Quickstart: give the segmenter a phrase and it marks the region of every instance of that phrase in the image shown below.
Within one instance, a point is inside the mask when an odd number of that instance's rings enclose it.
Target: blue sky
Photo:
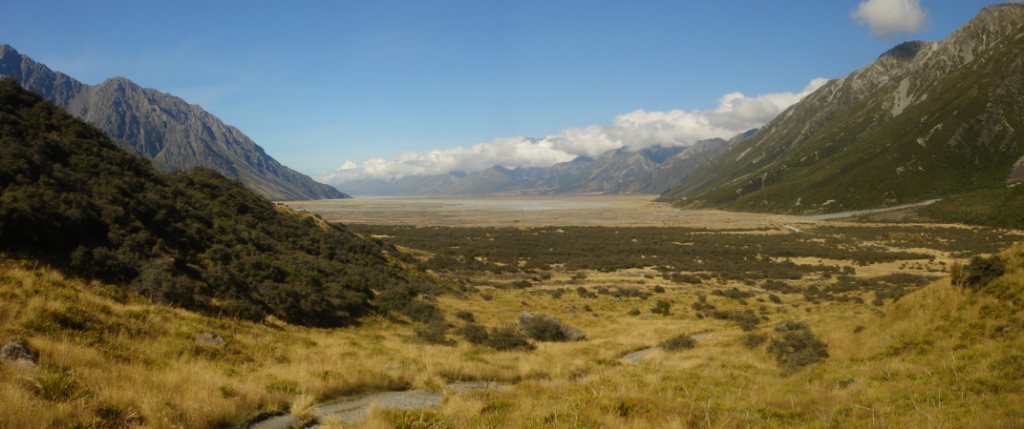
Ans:
[[[219,1],[5,1],[0,20],[0,40],[41,62],[91,84],[117,74],[201,105],[228,123],[237,126],[281,162],[316,177],[348,160],[391,159],[400,153],[472,145],[502,137],[545,137],[573,127],[610,123],[629,111],[715,110],[724,94],[798,93],[816,77],[836,78],[874,60],[880,53],[901,41],[915,39],[940,40],[992,1],[975,0],[918,0],[926,15],[913,34],[899,33],[880,37],[851,18],[860,0],[714,1],[305,1],[301,2]],[[912,2],[917,0],[871,0],[879,2]]]

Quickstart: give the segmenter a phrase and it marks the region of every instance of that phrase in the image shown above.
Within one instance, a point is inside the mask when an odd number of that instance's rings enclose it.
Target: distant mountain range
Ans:
[[[495,166],[482,171],[469,173],[456,172],[436,175],[410,176],[392,180],[368,179],[343,182],[345,189],[356,195],[377,196],[448,195],[525,194],[661,194],[726,148],[729,143],[721,139],[711,139],[697,142],[691,146],[669,147],[656,146],[634,151],[619,149],[607,152],[596,158],[582,157],[546,168],[510,168]],[[749,132],[737,137],[736,141],[748,136]]]
[[[1024,3],[987,6],[975,18],[940,42],[906,42],[881,55],[876,61],[840,79],[833,80],[795,104],[749,138],[733,145],[661,197],[685,207],[709,207],[753,211],[788,212],[829,212],[887,206],[943,197],[944,213],[965,219],[1004,218],[998,224],[1013,224],[1005,218],[1014,215],[1024,225],[1024,207],[1004,207],[1002,201],[1024,201],[1024,194],[1016,183],[1024,178]]]
[[[139,86],[126,78],[114,77],[94,86],[84,84],[65,74],[56,72],[24,55],[8,45],[0,45],[0,75],[15,78],[19,84],[104,131],[124,149],[134,154],[151,159],[157,168],[164,171],[174,171],[198,167],[208,167],[237,180],[268,199],[283,200],[338,198],[349,197],[331,186],[315,182],[311,178],[280,164],[238,129],[227,125],[210,113],[175,96]]]

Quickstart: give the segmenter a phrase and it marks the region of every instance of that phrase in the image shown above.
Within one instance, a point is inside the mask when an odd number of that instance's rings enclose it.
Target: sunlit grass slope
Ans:
[[[764,305],[763,320],[748,332],[734,321],[699,317],[692,307],[710,288],[670,285],[650,299],[601,295],[588,299],[570,291],[556,299],[549,284],[527,289],[481,288],[479,292],[443,296],[439,301],[453,328],[467,323],[451,315],[471,311],[476,324],[494,327],[513,323],[522,310],[555,316],[587,333],[586,341],[561,343],[536,342],[536,351],[502,351],[471,345],[450,333],[454,346],[424,344],[415,337],[413,324],[371,317],[361,327],[320,329],[216,319],[123,296],[115,287],[66,278],[57,272],[6,259],[0,267],[0,340],[23,339],[41,354],[35,369],[0,363],[0,427],[231,427],[240,426],[261,412],[308,408],[308,403],[379,390],[417,388],[446,393],[440,409],[406,412],[375,410],[359,427],[1019,427],[1024,417],[1024,245],[1002,252],[1008,271],[978,291],[955,289],[945,277],[882,307],[850,302],[810,303],[793,294],[784,294],[780,303],[761,302],[757,294],[745,304],[725,296],[707,295],[703,299],[724,311]],[[784,370],[769,351],[781,335],[775,326],[790,320],[804,322],[827,347],[827,359],[792,371]],[[678,334],[709,333],[692,348],[671,352],[657,349],[633,364],[619,360],[625,353],[656,345]],[[444,387],[454,381],[497,381],[506,388],[458,394]],[[591,272],[584,288],[616,279],[615,274]],[[674,302],[669,316],[651,313],[655,300]],[[205,332],[224,338],[224,347],[196,341]],[[550,282],[569,281],[568,274],[555,274]],[[764,342],[750,344],[751,335],[764,335]]]

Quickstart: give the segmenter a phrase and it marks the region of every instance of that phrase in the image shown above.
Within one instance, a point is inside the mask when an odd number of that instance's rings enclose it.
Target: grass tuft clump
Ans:
[[[46,371],[40,376],[28,381],[30,390],[40,398],[48,401],[57,402],[64,402],[72,400],[88,394],[88,390],[80,383],[72,372],[64,369],[55,369]]]

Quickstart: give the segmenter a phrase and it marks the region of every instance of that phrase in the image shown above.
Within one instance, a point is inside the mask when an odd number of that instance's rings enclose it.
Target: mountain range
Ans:
[[[1024,14],[1024,3],[987,6],[973,19],[940,42],[906,42],[884,53],[874,62],[842,78],[832,80],[785,111],[749,138],[735,143],[660,198],[683,206],[794,213],[829,212],[903,204],[941,197],[948,211],[956,205],[991,204],[1008,199],[1021,199],[1021,188],[1014,184],[1024,179]]]
[[[594,158],[582,156],[568,162],[559,163],[547,168],[510,168],[495,166],[479,172],[451,172],[446,174],[409,176],[396,179],[362,179],[340,183],[350,192],[356,195],[378,196],[443,195],[528,194],[659,194],[667,190],[724,149],[729,143],[721,139],[709,139],[687,146],[667,147],[655,146],[633,151],[623,148],[612,150]],[[753,132],[749,132],[736,137],[736,142]]]
[[[238,129],[225,124],[218,118],[197,105],[190,104],[178,97],[152,89],[144,88],[123,77],[111,78],[97,85],[87,85],[65,74],[54,71],[5,44],[0,46],[0,76],[13,77],[20,85],[104,131],[128,152],[150,159],[157,168],[163,171],[175,171],[199,167],[210,168],[239,181],[252,190],[271,200],[293,200],[349,197],[331,186],[315,182],[311,178],[282,165]]]

